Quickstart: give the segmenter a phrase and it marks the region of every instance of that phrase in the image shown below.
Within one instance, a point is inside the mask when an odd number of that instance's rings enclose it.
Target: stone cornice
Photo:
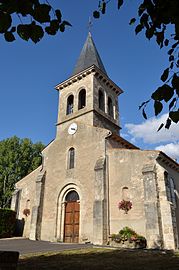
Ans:
[[[160,161],[171,168],[177,171],[178,173],[179,171],[179,164],[174,160],[161,151],[160,151],[158,156],[157,159],[159,161]]]
[[[110,116],[106,115],[106,116],[100,113],[94,109],[89,110],[84,112],[78,113],[77,115],[71,116],[70,114],[71,117],[57,123],[56,122],[56,126],[60,125],[66,122],[71,121],[75,119],[80,117],[81,116],[92,112],[99,115],[105,119],[105,121],[107,121],[111,123],[117,128],[121,129],[121,127],[117,124],[116,123],[114,119],[109,119],[108,117]]]
[[[62,90],[85,77],[92,73],[94,73],[97,78],[99,79],[114,92],[115,92],[116,95],[120,95],[124,91],[119,87],[105,74],[98,68],[94,65],[92,65],[92,66],[73,76],[72,76],[68,79],[55,86],[55,89],[59,91],[61,91]]]

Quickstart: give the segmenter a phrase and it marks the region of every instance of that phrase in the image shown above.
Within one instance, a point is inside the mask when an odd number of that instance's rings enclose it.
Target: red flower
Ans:
[[[27,208],[23,210],[23,214],[26,216],[29,216],[30,214],[30,209],[27,209]]]
[[[118,207],[120,210],[124,210],[127,215],[128,211],[132,208],[132,202],[123,200],[118,203]]]

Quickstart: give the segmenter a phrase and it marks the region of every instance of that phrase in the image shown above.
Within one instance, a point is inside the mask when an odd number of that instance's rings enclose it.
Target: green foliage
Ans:
[[[130,228],[126,226],[127,227],[125,227],[121,230],[119,231],[119,235],[121,238],[121,239],[125,240],[129,240],[132,236],[136,236],[137,235],[135,231]]]
[[[16,212],[12,210],[8,209],[0,209],[0,238],[9,237],[11,237],[13,234],[15,228],[16,216]]]
[[[135,246],[137,246],[137,245],[142,247],[146,247],[147,242],[146,241],[145,237],[142,236],[138,234],[132,229],[126,226],[125,228],[124,226],[124,228],[120,230],[118,234],[112,234],[111,236],[112,240],[118,243],[124,243],[126,241],[131,242],[135,242]]]
[[[35,169],[41,164],[41,156],[40,154],[44,147],[44,145],[40,142],[33,144],[30,140],[26,138],[24,139],[20,139],[15,136],[7,139],[0,142],[0,208],[4,208],[9,206],[10,201],[12,194],[14,190],[15,183]]]
[[[72,26],[68,21],[62,21],[62,15],[59,9],[54,10],[52,6],[47,2],[49,4],[40,3],[43,1],[37,0],[10,0],[6,1],[0,1],[0,33],[3,34],[6,41],[11,42],[15,40],[18,33],[20,38],[26,41],[31,40],[35,43],[39,42],[43,37],[46,32],[49,35],[54,35],[58,32],[64,32],[66,26]],[[16,15],[21,22],[20,24],[16,23]],[[29,23],[24,24],[23,18],[26,17],[25,21],[27,22],[29,18]]]

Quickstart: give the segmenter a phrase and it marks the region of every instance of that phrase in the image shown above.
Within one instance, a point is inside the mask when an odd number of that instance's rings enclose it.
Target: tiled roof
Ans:
[[[93,65],[97,66],[101,71],[107,75],[107,74],[101,59],[95,45],[90,32],[89,32],[85,43],[83,47],[76,65],[72,75],[74,75]]]

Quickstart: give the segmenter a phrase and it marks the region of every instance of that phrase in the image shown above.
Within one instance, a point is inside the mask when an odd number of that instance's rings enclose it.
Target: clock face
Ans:
[[[68,133],[71,135],[75,134],[77,130],[77,124],[76,123],[72,123],[69,127],[68,129]]]

